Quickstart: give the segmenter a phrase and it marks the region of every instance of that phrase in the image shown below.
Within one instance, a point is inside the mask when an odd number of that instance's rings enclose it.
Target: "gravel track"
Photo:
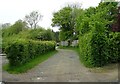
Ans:
[[[80,63],[78,54],[74,51],[72,50],[62,49],[58,49],[58,53],[51,57],[47,60],[36,66],[32,69],[27,72],[28,73],[16,74],[9,74],[8,72],[4,71],[2,71],[2,80],[8,82],[114,82],[118,81],[118,71],[117,64],[113,64],[111,68],[111,65],[107,67],[106,66],[104,70],[98,69],[100,68],[94,69],[87,68]],[[3,64],[7,63],[8,61],[3,56]]]

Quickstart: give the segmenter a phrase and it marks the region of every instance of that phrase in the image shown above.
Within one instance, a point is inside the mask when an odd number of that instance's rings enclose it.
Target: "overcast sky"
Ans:
[[[36,10],[34,11],[39,11],[43,16],[42,20],[37,24],[45,28],[51,28],[55,31],[59,29],[57,28],[52,28],[51,25],[52,13],[57,11],[61,9],[63,7],[69,3],[82,3],[82,8],[87,8],[91,6],[95,7],[96,5],[97,7],[98,3],[102,0],[0,0],[0,23],[9,23],[13,24],[16,21],[20,19],[22,19],[23,20],[26,14],[28,14],[33,11]]]

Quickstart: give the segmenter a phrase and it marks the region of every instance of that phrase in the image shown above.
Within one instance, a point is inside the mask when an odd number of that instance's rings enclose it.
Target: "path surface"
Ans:
[[[112,65],[114,67],[107,67],[104,71],[100,71],[98,67],[97,71],[95,68],[95,70],[87,68],[82,65],[79,60],[79,57],[76,52],[72,50],[58,49],[58,53],[51,57],[47,60],[40,64],[34,68],[30,70],[26,73],[20,74],[10,74],[5,71],[4,70],[2,75],[3,77],[3,81],[7,81],[8,82],[12,81],[31,82],[94,82],[113,81],[117,81],[118,79],[118,71],[117,66],[116,64]],[[6,59],[6,62],[4,57],[3,59],[3,63],[4,65],[7,61]]]

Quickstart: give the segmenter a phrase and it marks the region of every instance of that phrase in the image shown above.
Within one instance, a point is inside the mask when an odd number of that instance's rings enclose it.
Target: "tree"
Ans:
[[[52,22],[54,23],[50,24],[54,27],[55,26],[59,26],[60,27],[59,31],[60,29],[60,36],[59,36],[61,41],[62,40],[63,40],[62,36],[63,38],[64,36],[63,32],[66,33],[66,38],[64,38],[64,40],[67,40],[69,37],[69,35],[72,36],[73,29],[71,25],[71,19],[72,21],[71,16],[72,8],[68,6],[69,7],[65,7],[60,10],[59,11],[54,13],[53,16]],[[71,31],[72,32],[67,32],[67,31]],[[61,35],[61,33],[62,33],[62,34]]]
[[[70,18],[71,20],[70,16],[71,18],[71,13],[72,9],[69,7],[64,7],[64,8],[60,10],[57,12],[53,13],[53,17],[52,22],[54,23],[50,24],[54,27],[55,26],[59,26],[60,28],[60,30],[70,30],[70,26],[69,28],[70,24]]]
[[[41,27],[42,28],[38,28],[30,30],[30,36],[27,38],[35,40],[48,41],[55,40],[54,33],[51,29],[47,29],[47,30]]]
[[[5,24],[1,24],[1,28],[6,28],[10,27],[11,24],[9,23],[3,23]]]
[[[14,23],[14,24],[7,28],[3,28],[2,31],[2,36],[5,37],[3,36],[7,37],[12,35],[17,34],[22,31],[25,30],[27,30],[26,25],[26,23],[24,21],[20,20],[19,20]]]
[[[57,32],[54,32],[55,41],[58,42],[59,42],[59,31],[55,31]]]
[[[28,29],[26,27],[26,23],[24,21],[20,20],[19,20],[15,22],[16,23],[12,25],[11,28],[13,31],[12,32],[17,34],[22,31]]]
[[[29,24],[32,29],[33,27],[36,28],[37,24],[40,20],[42,17],[42,16],[39,12],[35,11],[31,12],[30,14],[25,16],[25,21]]]
[[[79,35],[79,27],[77,27],[77,21],[78,17],[82,14],[83,10],[82,8],[81,10],[81,5],[83,4],[77,3],[73,4],[70,5],[70,6],[72,9],[71,16],[72,20],[71,21],[71,25],[73,29],[73,37],[70,39],[74,40],[78,39]]]
[[[78,31],[77,27],[76,29],[76,24],[77,18],[80,13],[81,9],[80,7],[82,7],[78,4],[71,4],[73,5],[69,5],[63,8],[57,12],[53,13],[53,15],[52,24],[50,24],[54,27],[55,26],[59,26],[60,27],[59,31],[60,29],[60,35],[59,33],[60,37],[59,35],[60,40],[66,40],[70,39],[71,40],[75,40],[73,38],[77,39],[75,38],[79,37],[76,35],[79,34]]]

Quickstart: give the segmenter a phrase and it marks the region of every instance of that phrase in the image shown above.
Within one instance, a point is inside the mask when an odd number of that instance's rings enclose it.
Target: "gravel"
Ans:
[[[114,82],[118,81],[118,71],[117,64],[113,64],[114,68],[113,69],[110,65],[110,68],[101,69],[105,71],[99,72],[94,71],[99,69],[94,69],[87,68],[83,65],[80,63],[78,54],[74,51],[73,50],[61,49],[56,49],[59,51],[55,55],[51,57],[47,60],[36,66],[32,69],[27,72],[28,73],[16,74],[9,74],[8,72],[4,71],[2,71],[2,80],[8,82]],[[3,60],[3,64],[7,63],[8,62],[5,57]]]

